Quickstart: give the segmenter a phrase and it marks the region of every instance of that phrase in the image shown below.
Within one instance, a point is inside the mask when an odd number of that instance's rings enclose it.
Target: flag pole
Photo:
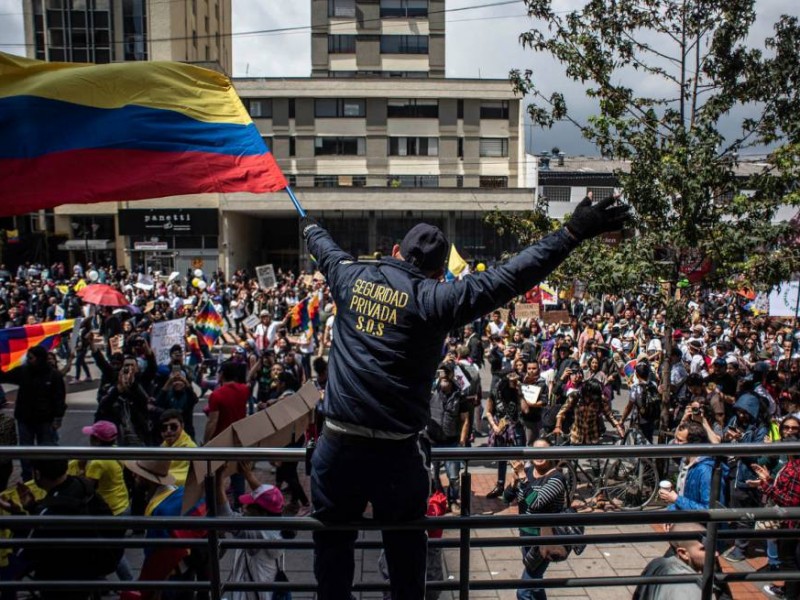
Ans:
[[[300,217],[302,218],[306,217],[306,212],[301,205],[299,201],[292,190],[290,186],[286,185],[285,189],[291,200]]]

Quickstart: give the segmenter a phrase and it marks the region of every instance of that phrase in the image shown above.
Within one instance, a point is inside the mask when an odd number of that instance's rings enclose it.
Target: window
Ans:
[[[317,137],[315,140],[315,156],[326,155],[334,155],[361,156],[365,155],[366,138],[362,137]]]
[[[505,138],[481,138],[479,144],[479,155],[482,157],[508,157],[508,140]]]
[[[272,136],[262,135],[262,139],[266,145],[269,150],[272,151],[273,147],[273,138]]]
[[[296,137],[294,136],[290,136],[289,139],[289,156],[293,158],[296,154]]]
[[[601,200],[613,195],[614,191],[614,187],[587,187],[587,194],[592,191],[592,196],[594,201]]]
[[[504,176],[480,176],[479,181],[479,187],[484,188],[508,188],[508,177]]]
[[[328,17],[336,17],[355,18],[356,14],[356,0],[328,0]]]
[[[485,101],[481,103],[480,110],[480,119],[500,119],[507,120],[509,113],[509,106],[508,101]]]
[[[430,137],[390,137],[387,141],[388,148],[387,152],[389,156],[438,156],[438,138]]]
[[[429,188],[438,187],[439,183],[439,177],[435,175],[389,175],[387,178],[387,187],[396,188],[420,187]]]
[[[456,178],[456,187],[459,188],[463,188],[464,186],[464,176],[462,175],[457,175]]]
[[[542,194],[549,202],[570,202],[571,196],[571,188],[567,186],[543,186],[542,190]]]
[[[365,116],[365,99],[345,99],[325,98],[325,99],[315,99],[315,118],[356,118]]]
[[[251,117],[256,118],[272,118],[272,103],[271,99],[246,99],[245,101],[247,109]]]
[[[457,140],[457,154],[458,158],[463,159],[464,157],[464,137],[459,137]]]
[[[332,54],[351,53],[356,53],[356,35],[328,35],[328,52]]]
[[[404,18],[417,17],[424,17],[428,15],[428,0],[380,0],[380,17],[400,17]]]
[[[346,187],[366,187],[366,176],[360,175],[316,175],[314,179],[314,187],[323,188]]]
[[[464,117],[464,101],[463,99],[459,99],[458,101],[457,99],[457,118],[459,119],[463,119]]]
[[[296,99],[292,98],[288,100],[288,115],[289,119],[294,119],[295,117],[295,100]]]
[[[428,36],[408,35],[382,35],[380,41],[380,52],[383,54],[428,54]]]
[[[296,187],[297,185],[297,176],[294,174],[289,174],[291,175],[286,175],[286,178],[288,183],[290,187]]]
[[[388,118],[438,118],[438,100],[416,99],[389,99],[387,105],[387,114]]]

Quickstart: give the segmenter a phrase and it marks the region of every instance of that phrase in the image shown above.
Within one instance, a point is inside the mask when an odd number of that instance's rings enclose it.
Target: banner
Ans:
[[[185,318],[181,318],[168,321],[163,321],[154,323],[151,331],[151,347],[155,355],[157,365],[168,364],[170,359],[169,354],[169,350],[173,345],[178,344],[185,350]]]
[[[796,280],[792,282],[784,282],[778,287],[772,290],[769,295],[769,316],[788,317],[794,317],[797,310],[799,284]]]
[[[542,318],[545,324],[549,324],[568,323],[570,320],[570,316],[569,311],[563,310],[555,310],[553,311],[545,311],[542,316]]]

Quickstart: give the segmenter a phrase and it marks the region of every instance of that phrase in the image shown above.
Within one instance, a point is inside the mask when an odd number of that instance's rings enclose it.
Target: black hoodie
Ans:
[[[21,422],[33,424],[44,423],[49,423],[62,418],[66,410],[66,392],[63,378],[60,373],[50,367],[47,361],[47,351],[38,345],[28,351],[37,357],[37,365],[26,364],[15,368],[5,373],[0,372],[0,383],[12,383],[19,386],[15,405],[14,418]]]

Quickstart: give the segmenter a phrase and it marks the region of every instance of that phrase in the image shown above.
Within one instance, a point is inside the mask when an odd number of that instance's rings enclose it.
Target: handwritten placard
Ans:
[[[570,321],[569,311],[563,310],[557,310],[555,311],[545,311],[542,316],[543,319],[546,324],[556,324],[560,322],[566,323]]]
[[[185,318],[171,320],[154,323],[151,332],[151,346],[156,358],[157,365],[169,364],[170,360],[170,349],[173,345],[177,344],[185,349]]]
[[[534,320],[538,320],[540,317],[540,308],[538,303],[534,304],[527,304],[517,303],[515,306],[515,315],[518,322],[525,320],[527,321]]]

